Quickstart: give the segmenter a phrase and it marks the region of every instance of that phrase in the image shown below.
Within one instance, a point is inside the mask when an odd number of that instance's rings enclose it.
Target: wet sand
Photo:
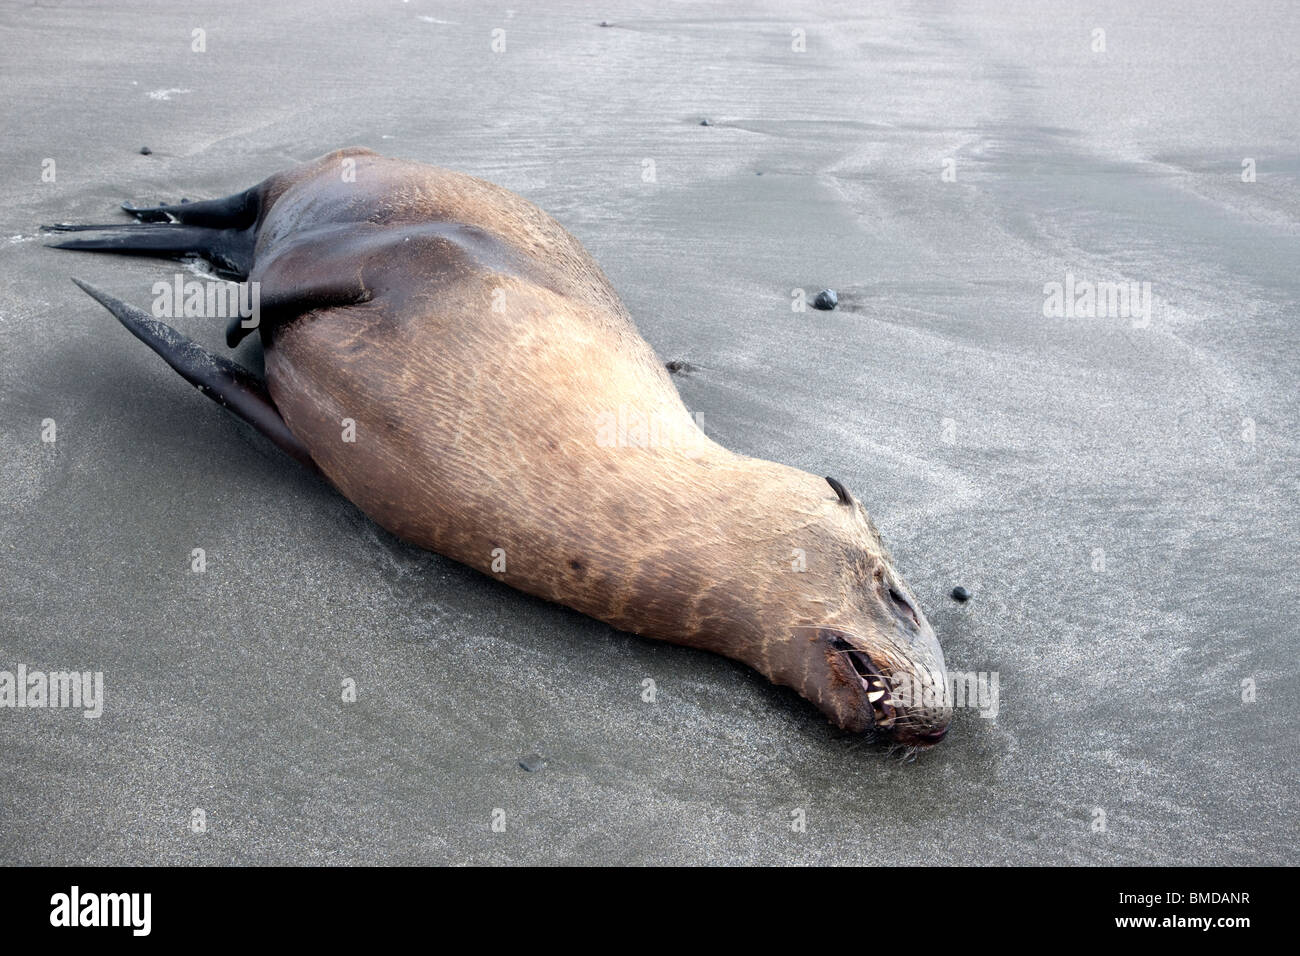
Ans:
[[[545,4],[544,12],[425,2],[285,4],[0,6],[4,178],[0,178],[0,577],[0,666],[103,671],[104,714],[0,709],[0,863],[670,862],[1295,864],[1300,787],[1296,546],[1300,135],[1294,122],[1300,23],[1284,4],[1122,4],[856,5]],[[519,192],[556,216],[600,261],[659,355],[698,366],[676,382],[707,433],[732,449],[841,478],[872,512],[957,670],[999,673],[997,719],[961,710],[945,743],[910,764],[830,727],[810,705],[732,662],[626,635],[402,544],[180,380],[67,280],[73,274],[142,306],[174,265],[43,249],[38,223],[113,219],[116,203],[232,194],[285,166],[349,144],[464,170]],[[1086,281],[1151,283],[1152,319],[1044,317],[1044,286],[1069,274]],[[837,311],[791,311],[791,289],[839,291]],[[185,334],[224,352],[220,323],[179,319]],[[207,572],[190,572],[191,549],[206,549]],[[206,811],[207,833],[189,831],[194,808]]]

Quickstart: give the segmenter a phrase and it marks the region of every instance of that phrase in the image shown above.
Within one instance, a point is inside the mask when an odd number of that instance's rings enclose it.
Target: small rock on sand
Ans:
[[[519,759],[518,766],[522,769],[530,773],[539,771],[545,766],[546,762],[545,758],[537,754],[529,754]]]
[[[821,310],[832,310],[836,308],[838,304],[838,295],[833,289],[824,289],[817,294],[812,303],[815,308]]]

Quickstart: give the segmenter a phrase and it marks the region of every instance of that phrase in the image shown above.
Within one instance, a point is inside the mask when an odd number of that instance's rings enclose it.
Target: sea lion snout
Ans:
[[[912,595],[895,570],[883,550],[865,557],[860,575],[850,578],[846,602],[827,624],[793,629],[797,646],[807,652],[801,670],[804,685],[800,691],[819,706],[837,726],[850,731],[873,729],[895,743],[918,747],[932,746],[946,735],[952,712],[945,661],[934,631]]]
[[[909,746],[929,747],[945,737],[952,714],[944,659],[932,629],[918,609],[915,620],[907,624],[870,622],[855,631],[832,626],[817,629],[828,665],[829,699],[822,697],[823,707],[842,728],[852,730],[875,729],[895,742]],[[842,715],[854,715],[846,721]]]
[[[890,619],[879,629],[880,645],[876,655],[887,674],[891,718],[886,724],[894,740],[902,744],[925,747],[935,744],[946,735],[952,712],[946,668],[942,650],[933,629],[908,590],[891,566],[878,578],[876,598],[887,611]]]

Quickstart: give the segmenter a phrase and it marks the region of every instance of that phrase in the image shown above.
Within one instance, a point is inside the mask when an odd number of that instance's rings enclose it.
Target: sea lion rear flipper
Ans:
[[[205,258],[225,272],[245,278],[252,266],[254,230],[259,208],[257,187],[232,196],[191,203],[144,208],[121,204],[124,210],[136,217],[139,222],[122,224],[58,224],[42,226],[41,231],[84,234],[49,243],[52,248],[165,257],[193,254]]]
[[[173,221],[187,225],[221,229],[243,229],[253,225],[256,221],[259,210],[260,187],[254,187],[239,193],[221,198],[176,204],[161,204],[155,207],[138,207],[128,203],[122,203],[121,208],[143,223],[163,223]]]
[[[172,224],[145,224],[141,221],[119,226],[106,222],[95,225],[60,225],[42,226],[43,232],[62,233],[89,233],[49,244],[49,248],[66,248],[86,252],[117,252],[122,255],[160,256],[164,258],[180,258],[187,255],[202,256],[222,271],[243,278],[252,266],[252,234],[246,230],[228,229],[206,229],[202,226],[191,226]]]
[[[211,262],[224,272],[241,277],[246,276],[252,264],[253,242],[251,231],[166,223],[131,223],[78,225],[60,224],[41,227],[43,231],[79,234],[72,237],[48,244],[50,248],[176,258],[186,255],[197,255]]]
[[[263,383],[252,373],[233,362],[213,354],[143,311],[74,278],[73,282],[108,309],[129,331],[159,354],[168,364],[202,392],[246,421],[293,458],[314,470],[316,466],[307,450],[291,432],[281,417]]]

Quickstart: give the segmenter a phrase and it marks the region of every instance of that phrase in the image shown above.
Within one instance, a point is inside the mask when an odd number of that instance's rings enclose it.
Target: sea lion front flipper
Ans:
[[[258,430],[277,446],[301,463],[315,470],[316,466],[307,450],[290,431],[280,415],[261,380],[242,366],[213,354],[143,311],[74,278],[76,285],[107,308],[129,331],[155,351],[174,369],[203,393],[231,411]]]
[[[273,338],[279,327],[305,313],[319,309],[360,304],[369,301],[374,294],[363,279],[368,259],[388,249],[383,238],[377,239],[352,224],[342,224],[312,235],[301,241],[287,243],[285,247],[257,265],[248,278],[259,292],[258,319],[256,326],[249,326],[242,315],[233,315],[226,329],[226,344],[233,349],[256,327],[261,329],[264,343]]]

